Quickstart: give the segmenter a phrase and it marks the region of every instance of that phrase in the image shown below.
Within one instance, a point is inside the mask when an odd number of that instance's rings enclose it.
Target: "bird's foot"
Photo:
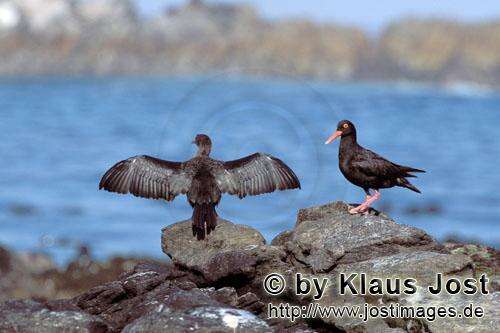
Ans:
[[[358,207],[354,208],[353,208],[349,210],[349,213],[353,215],[358,214],[359,212],[356,208]]]
[[[365,202],[364,202],[358,206],[351,209],[349,211],[350,214],[361,214],[368,215],[369,213],[369,209],[371,205],[372,204],[380,198],[380,192],[376,191],[374,192],[376,193],[371,196],[369,194],[366,198]]]
[[[355,214],[366,213],[368,212],[369,206],[364,206],[366,205],[362,204],[358,206],[350,209],[349,212],[349,213],[354,215]]]

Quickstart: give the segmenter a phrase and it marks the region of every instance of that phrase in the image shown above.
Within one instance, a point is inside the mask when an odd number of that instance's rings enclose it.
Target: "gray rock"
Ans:
[[[237,332],[263,332],[273,332],[266,322],[247,311],[232,308],[207,306],[186,310],[181,312],[177,311],[172,312],[168,309],[160,309],[156,312],[152,312],[128,325],[123,330],[124,333],[153,333],[202,332],[206,333],[225,332],[231,333],[235,332],[235,327]]]
[[[456,276],[459,272],[462,277],[472,277],[471,259],[464,255],[440,253],[427,251],[417,251],[413,252],[403,252],[384,257],[380,257],[356,263],[338,265],[332,272],[333,275],[344,273],[355,273],[366,272],[368,278],[373,277],[384,279],[387,278],[403,278],[408,277],[415,278],[420,285],[427,285],[434,282],[437,273],[448,274],[452,273]]]
[[[33,301],[9,301],[0,305],[0,331],[5,332],[40,333],[51,333],[55,332],[76,333],[103,333],[108,332],[108,325],[99,317],[90,315],[82,311],[51,311],[40,303]]]
[[[376,212],[366,216],[352,215],[348,213],[349,206],[339,202],[301,210],[298,215],[296,226],[292,231],[282,233],[273,240],[273,244],[284,246],[295,260],[296,269],[308,272],[303,276],[325,277],[329,279],[329,290],[318,302],[322,306],[362,306],[366,303],[383,305],[387,300],[382,296],[372,296],[340,295],[338,291],[338,277],[340,273],[366,273],[367,278],[416,278],[420,287],[417,295],[409,297],[391,295],[388,299],[406,304],[416,304],[423,299],[422,289],[433,282],[437,273],[462,277],[473,277],[473,264],[471,258],[459,253],[450,253],[437,243],[423,231],[412,227],[397,224],[385,215]],[[349,332],[397,332],[406,331],[423,332],[425,327],[437,324],[419,320],[405,319],[392,320],[372,319],[365,322],[360,317],[337,317],[317,318],[327,324]],[[475,321],[465,320],[461,323],[447,324],[442,327],[442,331],[465,331],[474,327],[489,329],[493,323],[487,320],[477,327]],[[293,298],[300,305],[311,301],[311,295]],[[448,304],[460,308],[465,305],[446,297]],[[480,298],[491,309],[492,301]],[[438,298],[426,303],[442,301],[444,304],[444,299]],[[360,279],[355,279],[353,284],[358,285]],[[441,330],[435,328],[432,332]]]
[[[172,260],[176,265],[201,273],[207,281],[213,282],[229,276],[246,276],[250,278],[255,274],[257,265],[264,261],[268,261],[285,254],[279,248],[265,245],[265,240],[259,232],[247,226],[234,224],[228,221],[219,219],[217,228],[209,235],[205,241],[199,241],[192,236],[191,219],[165,227],[162,231],[162,249]]]
[[[312,298],[314,291],[304,296],[298,296],[292,292],[287,294],[288,300],[293,299],[294,303],[307,307],[311,303],[316,303],[324,309],[334,306],[338,311],[343,307],[347,307],[350,309],[357,307],[357,315],[336,317],[335,312],[324,312],[325,316],[321,316],[318,311],[316,318],[317,322],[323,322],[323,326],[319,325],[316,327],[334,327],[340,332],[372,333],[376,332],[385,333],[401,333],[405,331],[398,327],[390,326],[387,322],[380,318],[369,318],[367,322],[358,316],[362,314],[364,305],[372,301],[362,296],[356,296],[349,294],[341,295],[338,290],[338,285],[337,276],[330,274],[320,274],[314,273],[310,274],[304,273],[301,278],[310,278],[328,279],[328,287],[322,297],[318,301]],[[295,284],[291,283],[290,287],[295,290]]]
[[[496,292],[488,295],[484,295],[473,297],[462,295],[451,296],[446,294],[441,294],[436,297],[431,297],[427,294],[421,299],[409,303],[413,305],[422,305],[427,307],[432,306],[441,306],[445,307],[454,306],[460,311],[471,304],[476,307],[481,306],[484,311],[484,318],[455,318],[451,319],[447,318],[438,318],[433,321],[427,321],[428,327],[432,333],[467,332],[482,333],[490,333],[497,332],[500,327],[500,292]]]
[[[479,276],[484,273],[490,278],[490,291],[500,291],[500,269],[498,269],[500,262],[500,251],[494,248],[482,245],[447,242],[444,245],[447,250],[454,254],[460,254],[465,255],[471,259],[475,276]]]
[[[290,239],[290,238],[293,234],[293,232],[289,230],[286,230],[280,233],[272,240],[271,245],[278,246],[285,246],[285,245]]]
[[[374,211],[369,216],[353,216],[348,213],[348,206],[342,202],[300,210],[295,228],[277,236],[270,245],[266,245],[263,237],[255,229],[220,220],[217,229],[204,241],[198,241],[192,236],[190,220],[177,223],[163,229],[162,248],[173,260],[167,264],[153,263],[139,264],[116,280],[91,289],[72,299],[50,301],[46,303],[27,301],[8,302],[0,305],[0,331],[27,332],[145,332],[234,332],[232,324],[238,324],[237,332],[352,332],[361,333],[494,332],[499,325],[500,295],[492,284],[489,295],[469,296],[430,295],[424,287],[434,281],[436,273],[443,273],[447,277],[478,277],[478,273],[494,274],[498,267],[497,252],[493,249],[454,245],[444,248],[421,230],[396,223],[386,216]],[[471,303],[484,309],[485,317],[479,319],[451,318],[431,320],[415,318],[377,318],[364,321],[359,316],[341,317],[330,316],[309,321],[299,318],[294,323],[281,319],[266,319],[266,303],[306,306],[313,301],[324,307],[358,306],[362,312],[365,304],[386,305],[397,303],[407,306],[454,306],[460,311]],[[415,278],[420,287],[414,295],[340,295],[338,288],[339,273],[366,273],[367,278]],[[305,277],[328,278],[328,288],[321,299],[313,300],[313,292],[298,297],[295,293],[294,276],[298,271]],[[7,286],[19,275],[14,268],[30,265],[6,250],[0,249],[0,287]],[[262,282],[268,273],[281,273],[288,287],[281,295],[273,297],[264,292]],[[51,267],[44,262],[33,271],[38,272]],[[354,279],[354,285],[358,285],[360,280]]]
[[[398,224],[384,215],[352,215],[348,213],[349,206],[341,202],[336,202],[327,205],[303,209],[299,213],[297,223],[291,235],[286,243],[286,248],[294,257],[297,261],[310,268],[315,272],[328,272],[337,265],[358,262],[378,257],[386,256],[402,252],[412,252],[418,250],[437,250],[441,248],[431,237],[421,230],[413,227]]]

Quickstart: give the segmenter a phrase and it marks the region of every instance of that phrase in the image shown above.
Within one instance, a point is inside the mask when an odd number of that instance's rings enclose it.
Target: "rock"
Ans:
[[[192,331],[209,333],[210,332],[226,332],[231,333],[235,331],[240,332],[260,332],[273,332],[266,322],[247,311],[230,308],[207,306],[190,309],[180,312],[173,312],[162,310],[158,312],[153,312],[137,320],[125,327],[124,333],[171,333]]]
[[[204,322],[204,316],[191,311],[205,307],[222,308],[230,308],[236,311],[236,306],[258,312],[263,308],[256,295],[250,293],[240,296],[236,293],[235,289],[230,287],[214,288],[198,288],[194,281],[198,281],[199,277],[186,271],[182,271],[172,265],[168,267],[152,265],[137,265],[131,272],[122,275],[118,281],[114,281],[97,287],[73,299],[73,303],[80,309],[94,315],[98,315],[108,322],[113,331],[119,331],[129,324],[127,330],[133,332],[155,330],[148,325],[158,319],[157,325],[164,324],[170,327],[190,327],[198,322]],[[184,318],[183,323],[175,322],[179,318]],[[154,326],[161,331],[160,326]],[[162,318],[156,318],[157,314]]]
[[[285,246],[285,245],[290,239],[290,238],[293,234],[293,232],[288,230],[286,230],[280,233],[272,240],[271,245],[278,246]]]
[[[245,305],[255,313],[260,313],[265,307],[266,302],[289,302],[301,306],[307,306],[312,300],[311,295],[295,296],[293,278],[296,272],[301,272],[303,276],[326,277],[332,289],[317,302],[323,306],[362,306],[366,303],[379,304],[395,301],[412,304],[421,299],[420,293],[423,288],[434,281],[437,272],[449,276],[472,277],[475,273],[473,259],[459,251],[451,251],[439,244],[423,231],[413,227],[398,224],[385,215],[375,211],[366,216],[348,214],[349,206],[344,203],[339,202],[300,210],[294,230],[281,232],[272,242],[270,246],[261,244],[245,248],[249,244],[255,243],[255,237],[252,242],[243,241],[240,246],[233,242],[234,225],[228,222],[214,233],[215,237],[207,242],[197,242],[192,238],[189,220],[163,229],[163,249],[179,267],[201,273],[208,284],[225,285],[229,283],[237,288],[238,293],[251,292],[248,296],[240,297],[236,303],[230,303],[242,308],[249,300],[253,306]],[[400,278],[411,277],[417,279],[420,292],[414,297],[374,296],[340,295],[336,287],[339,273],[364,272],[368,278]],[[410,319],[387,320],[381,319],[369,319],[366,323],[360,317],[337,317],[316,318],[325,326],[335,330],[350,332],[403,332],[407,330],[421,332],[429,325],[426,321]],[[271,297],[263,292],[261,284],[265,276],[270,272],[282,274],[287,282],[288,289],[278,297]],[[304,328],[301,321],[292,326],[276,320],[271,322],[274,329],[288,331],[294,326],[299,331]],[[234,284],[230,276],[237,276],[242,284]],[[188,254],[181,250],[188,247],[196,250]],[[461,327],[474,326],[466,321]],[[255,235],[251,228],[248,233]],[[452,304],[458,306],[462,303]]]
[[[439,250],[440,246],[431,237],[421,230],[413,227],[398,224],[384,215],[377,216],[372,214],[367,216],[348,214],[349,207],[345,203],[337,202],[326,205],[300,210],[298,216],[297,223],[286,245],[287,251],[291,252],[295,259],[299,262],[310,268],[315,272],[326,272],[332,269],[337,265],[363,261],[378,257],[386,256],[402,252],[412,252],[418,250]]]
[[[265,305],[260,299],[258,296],[250,292],[248,292],[242,295],[243,296],[238,297],[236,305],[239,308],[247,310],[253,313],[257,313],[257,314],[262,312]]]
[[[0,331],[4,332],[41,333],[63,332],[74,333],[104,333],[108,332],[108,325],[99,317],[90,315],[82,311],[52,311],[40,303],[33,301],[10,301],[0,305]]]
[[[445,294],[440,295],[435,297],[431,297],[427,294],[418,300],[409,301],[409,304],[425,306],[439,306],[446,307],[453,306],[460,310],[472,304],[484,308],[484,318],[455,318],[451,320],[448,318],[438,318],[434,321],[427,321],[427,326],[432,333],[464,332],[485,333],[497,332],[500,324],[500,292],[496,292],[488,295],[483,295],[476,297],[465,296],[462,294],[452,296]]]
[[[90,290],[77,298],[76,301],[76,305],[92,314],[99,314],[103,312],[113,305],[117,301],[127,296],[126,292],[121,282],[115,281],[107,284],[90,289]]]
[[[494,248],[476,244],[467,244],[452,242],[445,242],[444,247],[452,253],[465,255],[471,259],[474,273],[474,276],[479,276],[485,272],[491,280],[492,291],[500,291],[500,270],[497,268],[500,267],[500,251]]]
[[[39,253],[33,253],[25,252],[23,253],[19,253],[17,256],[21,264],[29,270],[29,274],[34,275],[40,275],[58,269],[52,258],[45,254]]]
[[[328,278],[330,289],[318,302],[322,306],[362,306],[366,303],[382,304],[395,297],[376,296],[340,295],[338,289],[338,277],[340,273],[366,273],[367,278],[404,278],[409,277],[417,279],[420,291],[413,297],[396,297],[401,303],[412,304],[422,299],[421,293],[424,287],[433,282],[437,272],[450,276],[470,277],[474,276],[473,260],[459,251],[450,252],[421,230],[396,223],[385,215],[375,212],[367,216],[352,215],[348,213],[349,205],[339,202],[300,210],[295,228],[290,232],[283,232],[271,243],[283,246],[293,259],[292,263],[302,272],[307,272],[303,276]],[[410,319],[393,321],[378,319],[371,319],[366,322],[359,317],[337,317],[317,318],[326,324],[350,332],[404,332],[410,327],[418,333],[429,323]],[[312,301],[311,295],[298,297],[288,292],[288,297],[294,298],[296,303],[303,304]],[[466,321],[460,327],[469,329],[476,324]],[[462,306],[461,302],[450,301],[448,305]],[[491,327],[492,323],[487,320],[482,327]],[[360,279],[354,279],[354,285],[358,284]],[[492,304],[492,300],[485,303]]]
[[[11,253],[6,249],[2,247],[0,247],[0,271],[3,275],[10,271],[12,269],[12,265],[13,265]]]
[[[413,252],[403,252],[392,255],[381,257],[355,263],[345,264],[339,264],[332,272],[333,276],[342,273],[354,273],[365,272],[369,278],[372,277],[382,278],[411,277],[417,279],[420,285],[427,285],[434,282],[437,273],[459,275],[463,277],[472,277],[472,260],[466,256],[458,254],[450,254],[425,251],[417,251]]]
[[[317,302],[324,307],[331,306],[358,306],[361,310],[365,303],[371,303],[375,305],[388,305],[387,300],[391,300],[406,305],[430,305],[425,302],[421,304],[414,303],[415,299],[421,302],[424,288],[435,281],[436,272],[451,276],[472,277],[471,261],[468,257],[461,255],[440,253],[427,251],[418,251],[414,252],[404,252],[384,257],[380,257],[355,263],[337,265],[333,271],[327,274],[312,276],[319,277],[325,277],[330,279],[330,288],[327,294]],[[395,296],[389,295],[386,300],[384,296],[360,296],[349,294],[343,295],[339,294],[338,285],[338,276],[342,273],[348,274],[353,273],[365,273],[368,279],[375,278],[379,279],[412,278],[416,279],[419,290],[415,296]],[[351,317],[345,317],[338,318],[322,318],[321,320],[328,324],[332,324],[347,331],[366,332],[400,332],[409,325],[415,325],[407,320],[400,320],[390,325],[381,318],[371,318],[366,322],[357,316]],[[441,296],[448,301],[448,306],[463,306],[452,301],[449,296]],[[354,285],[359,285],[359,277],[353,280]],[[420,320],[416,325],[421,325]]]
[[[144,268],[148,265],[166,269],[167,265],[156,262],[152,260],[116,257],[104,262],[95,261],[84,251],[64,268],[57,267],[49,256],[38,253],[15,253],[0,247],[0,301],[16,298],[29,298],[44,299],[71,298],[94,287],[117,279],[123,272],[131,270],[139,261]]]
[[[172,260],[167,263],[150,261],[137,264],[111,281],[103,282],[73,298],[44,301],[9,301],[0,305],[0,331],[50,332],[63,327],[68,332],[233,332],[237,323],[237,332],[335,332],[362,333],[493,332],[500,325],[499,302],[500,293],[494,291],[499,262],[497,250],[479,245],[447,243],[443,247],[421,230],[396,223],[384,214],[374,211],[368,216],[354,216],[348,213],[348,204],[339,202],[300,210],[294,229],[280,234],[267,246],[262,236],[255,229],[220,220],[217,229],[204,241],[198,241],[192,236],[191,221],[180,222],[162,229],[162,249]],[[402,306],[455,306],[459,312],[471,303],[484,309],[485,317],[469,319],[463,318],[429,320],[422,318],[371,318],[365,321],[357,315],[349,316],[317,316],[311,319],[298,318],[293,322],[282,319],[268,319],[267,308],[269,303],[276,305],[285,303],[305,309],[313,302],[324,307],[357,307],[360,312],[366,306],[388,306],[396,303]],[[339,275],[352,273],[365,273],[367,278],[413,278],[417,280],[417,292],[413,294],[392,295],[388,293],[362,295],[348,292],[343,296],[339,291]],[[50,263],[35,256],[22,257],[0,248],[0,287],[13,286],[13,281],[24,276],[55,274]],[[426,291],[427,285],[434,281],[436,273],[442,273],[446,277],[471,278],[486,273],[492,281],[489,295],[468,296],[461,294],[451,296],[445,293],[433,296]],[[320,299],[314,299],[315,291],[311,289],[307,295],[296,295],[294,278],[296,273],[301,273],[303,278],[326,278],[328,288]],[[264,277],[270,273],[279,273],[285,278],[286,288],[279,296],[271,296],[265,292],[263,286]],[[90,279],[83,271],[92,265],[87,251],[69,271]],[[20,268],[40,259],[40,263],[33,263],[33,269]],[[359,287],[359,277],[352,282]]]
[[[396,300],[407,305],[414,299],[419,300],[422,293],[422,288],[426,288],[430,283],[434,283],[436,273],[465,277],[472,277],[471,261],[467,256],[427,251],[417,251],[413,252],[401,252],[396,254],[348,264],[340,264],[327,274],[312,274],[312,276],[329,279],[329,290],[318,302],[322,306],[327,307],[332,305],[337,307],[354,306],[362,309],[365,303],[376,305],[387,305],[384,296],[358,295],[347,294],[341,295],[338,289],[338,278],[341,273],[349,274],[354,273],[365,273],[367,278],[385,279],[390,278],[415,278],[420,289],[416,297],[398,297],[390,295],[387,299]],[[357,316],[350,317],[346,316],[338,318],[332,317],[320,318],[327,324],[332,324],[346,331],[365,332],[401,332],[409,325],[409,321],[401,321],[396,324],[389,323],[380,318],[371,318],[366,322]],[[359,277],[353,280],[354,285],[359,285]],[[450,301],[449,305],[456,305]]]
[[[144,272],[137,273],[127,277],[123,282],[123,287],[125,292],[129,295],[136,296],[144,293],[148,291],[153,289],[160,284],[165,280],[165,276],[156,272],[152,271],[148,271]]]
[[[6,300],[13,298],[44,297],[53,294],[53,285],[42,278],[38,278],[41,274],[45,274],[54,269],[55,265],[51,259],[44,255],[40,254],[28,255],[30,254],[20,254],[14,253],[4,248],[0,247],[0,302]]]
[[[223,320],[233,315],[239,318],[241,330],[252,332],[266,332],[270,331],[266,324],[245,309],[261,313],[263,305],[255,294],[246,293],[239,296],[234,289],[229,287],[215,288],[198,288],[195,282],[199,282],[199,277],[172,265],[161,265],[154,263],[137,264],[130,272],[121,275],[120,279],[95,287],[73,299],[53,301],[42,303],[32,301],[14,302],[9,301],[0,305],[0,331],[5,330],[24,332],[51,332],[60,326],[68,332],[118,332],[133,322],[135,323],[127,329],[140,331],[143,324],[160,312],[172,316],[165,325],[176,327],[174,330],[201,324],[208,327],[212,325],[214,331],[226,328]],[[166,322],[162,319],[156,325]],[[146,332],[154,328],[145,328]],[[9,267],[6,263],[1,267]],[[185,318],[181,323],[179,318]],[[26,327],[33,327],[32,331]]]
[[[209,235],[205,241],[198,241],[192,236],[191,219],[170,225],[162,230],[162,249],[172,260],[177,265],[201,273],[207,281],[212,282],[231,276],[245,276],[250,277],[254,274],[257,263],[264,260],[269,256],[273,256],[272,252],[280,251],[265,245],[265,240],[259,232],[247,226],[234,224],[228,221],[219,219],[217,228]]]

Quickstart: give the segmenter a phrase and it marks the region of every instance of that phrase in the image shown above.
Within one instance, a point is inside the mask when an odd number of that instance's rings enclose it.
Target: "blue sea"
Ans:
[[[0,80],[0,244],[19,251],[41,251],[53,255],[60,264],[68,261],[79,245],[88,245],[95,257],[104,258],[114,255],[152,256],[161,258],[160,235],[162,227],[190,217],[191,209],[182,195],[170,203],[98,191],[98,182],[103,173],[116,162],[134,155],[145,154],[176,161],[188,160],[196,151],[191,142],[196,133],[208,133],[214,141],[213,157],[225,160],[236,159],[258,151],[275,155],[292,167],[301,180],[302,190],[275,193],[243,199],[224,196],[218,208],[219,215],[234,222],[246,224],[258,229],[269,241],[281,231],[294,227],[297,209],[338,200],[361,202],[365,192],[345,181],[338,168],[338,142],[327,146],[323,144],[340,119],[349,119],[357,125],[359,143],[398,163],[424,169],[428,172],[411,181],[423,191],[421,195],[401,188],[383,190],[381,200],[374,207],[384,210],[399,223],[412,225],[423,229],[438,239],[454,236],[498,246],[500,242],[500,94],[487,90],[464,87],[450,89],[410,84],[358,84],[262,79],[237,79],[221,75],[209,77],[183,78],[25,78]]]

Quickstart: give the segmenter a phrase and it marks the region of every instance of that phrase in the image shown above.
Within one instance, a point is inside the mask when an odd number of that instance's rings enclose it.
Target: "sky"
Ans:
[[[427,16],[457,18],[462,20],[473,21],[482,20],[500,17],[500,0],[374,0],[261,0],[205,0],[209,2],[251,3],[265,16],[271,18],[306,17],[313,20],[325,22],[331,21],[349,25],[353,24],[361,27],[369,31],[379,31],[387,22],[402,16]],[[185,4],[186,0],[135,0],[144,14],[152,14],[160,11],[167,5]]]

